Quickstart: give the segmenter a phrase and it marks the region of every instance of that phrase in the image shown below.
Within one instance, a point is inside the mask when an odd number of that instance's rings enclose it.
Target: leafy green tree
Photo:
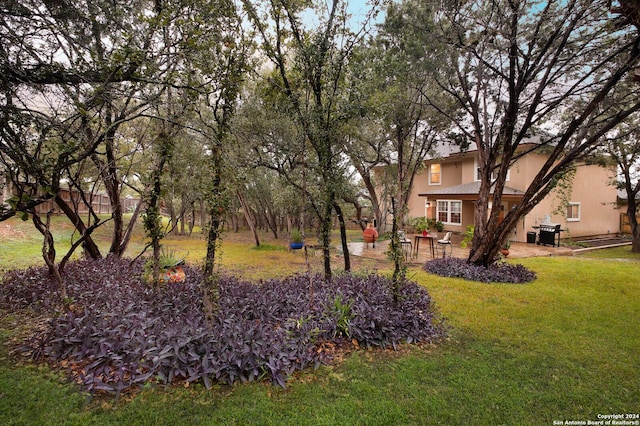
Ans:
[[[166,189],[163,198],[170,217],[170,225],[169,232],[176,233],[183,235],[192,232],[193,214],[196,202],[204,198],[202,190],[204,178],[206,177],[205,169],[207,156],[200,136],[188,130],[188,121],[176,136],[175,150],[168,162],[166,172],[163,176],[162,186]],[[187,231],[187,221],[189,217],[189,229]]]
[[[475,231],[469,258],[471,262],[484,265],[491,264],[519,221],[553,190],[559,180],[576,162],[586,158],[600,145],[603,136],[640,108],[638,86],[632,87],[624,96],[624,107],[614,113],[599,107],[615,87],[625,80],[638,61],[640,38],[637,29],[630,26],[628,20],[616,23],[610,14],[608,1],[496,1],[489,2],[472,1],[455,4],[442,11],[439,27],[441,31],[427,33],[429,37],[438,37],[449,45],[449,49],[438,54],[439,62],[454,72],[435,72],[434,77],[442,90],[455,98],[464,111],[464,116],[453,116],[440,107],[441,112],[456,125],[460,139],[478,150],[478,164],[481,182],[475,214]],[[518,204],[500,222],[498,209],[489,210],[489,203],[500,206],[509,168],[526,152],[522,145],[535,135],[541,136],[541,142],[533,149],[546,151],[548,159],[538,171]],[[433,100],[434,106],[439,107],[440,102]]]
[[[631,228],[632,240],[632,252],[640,254],[640,227],[638,223],[638,200],[640,193],[640,129],[639,124],[640,114],[634,113],[605,135],[603,144],[596,159],[605,167],[616,167],[617,175],[613,183],[617,189],[625,193],[627,200],[626,214]],[[638,81],[631,80],[618,85],[608,98],[601,104],[601,109],[610,109],[614,112],[626,108],[625,102],[626,94],[633,91],[633,86],[638,86]]]
[[[107,190],[113,211],[114,232],[110,252],[121,256],[125,249],[128,233],[123,232],[124,223],[120,199],[124,177],[119,169],[118,139],[120,126],[141,116],[159,91],[144,91],[151,80],[159,86],[166,82],[170,67],[158,65],[164,58],[167,46],[157,42],[162,26],[158,18],[162,11],[159,2],[146,1],[118,2],[95,0],[82,3],[63,3],[24,0],[7,3],[0,10],[3,18],[0,27],[3,43],[0,54],[0,83],[3,105],[0,126],[3,142],[0,156],[19,194],[11,208],[2,212],[1,218],[9,217],[19,211],[24,211],[49,199],[53,200],[77,228],[86,253],[95,259],[102,256],[90,233],[102,220],[92,211],[85,222],[74,206],[69,205],[59,196],[60,180],[64,178],[71,189],[77,190],[87,206],[91,207],[91,189]],[[85,178],[92,170],[101,184],[87,185]]]
[[[2,162],[17,185],[22,185],[10,209],[1,213],[4,218],[33,207],[52,198],[65,210],[66,204],[58,201],[59,184],[62,175],[76,173],[84,160],[91,159],[113,203],[121,192],[125,178],[121,171],[116,148],[122,124],[129,123],[147,141],[156,141],[157,163],[149,162],[152,199],[158,201],[162,191],[161,176],[177,137],[185,126],[198,135],[207,159],[209,180],[206,201],[210,218],[205,276],[209,285],[213,280],[213,267],[220,226],[224,214],[223,151],[239,88],[247,66],[251,44],[243,39],[242,19],[232,1],[208,2],[173,2],[158,0],[63,2],[42,2],[34,0],[22,0],[1,5],[0,87],[3,105],[0,126]],[[168,113],[159,107],[171,98],[183,100],[188,99],[192,114],[186,122],[183,114]],[[89,247],[91,226],[85,225],[71,209],[64,212],[71,218]],[[121,237],[115,234],[111,252],[122,254],[124,250]],[[162,130],[153,137],[145,134],[143,129],[151,123]],[[114,223],[121,224],[121,210],[114,204]],[[93,245],[92,257],[101,257],[97,246]],[[158,225],[154,218],[149,229]]]
[[[379,124],[384,139],[389,146],[381,153],[386,154],[385,161],[389,164],[395,164],[395,197],[400,218],[403,222],[407,201],[415,176],[423,165],[424,160],[449,124],[435,113],[428,101],[438,96],[442,104],[445,100],[436,89],[431,76],[437,68],[437,52],[444,48],[437,39],[421,37],[424,32],[433,28],[436,10],[433,3],[408,0],[398,4],[393,3],[388,7],[386,18],[372,44],[364,53],[365,58],[374,58],[370,61],[372,68],[370,79],[359,78],[372,84],[371,97],[369,101],[371,114]]]
[[[159,28],[154,3],[147,1],[116,2],[97,0],[82,2],[44,2],[32,0],[18,0],[0,5],[0,36],[2,43],[0,50],[0,161],[17,193],[11,200],[9,209],[0,210],[0,221],[20,212],[31,215],[34,225],[44,236],[43,257],[51,272],[58,282],[64,300],[65,292],[61,271],[75,249],[82,245],[87,255],[95,259],[102,256],[91,236],[92,231],[103,222],[91,208],[91,194],[84,179],[89,161],[93,161],[99,178],[110,196],[113,209],[114,229],[112,252],[120,256],[124,250],[122,231],[123,224],[119,198],[120,179],[117,173],[114,145],[118,129],[122,124],[140,115],[148,101],[140,98],[141,81],[162,79],[162,73],[152,63],[163,48],[154,43]],[[49,220],[51,209],[47,213],[47,220],[43,222],[35,209],[47,201],[53,201],[73,223],[80,236],[58,265]],[[90,210],[87,222],[80,216],[76,199],[70,206],[60,194],[63,179],[67,181],[70,189],[77,190],[82,201]],[[97,155],[101,148],[105,155]]]
[[[615,184],[617,188],[623,190],[626,195],[627,201],[627,208],[626,213],[630,224],[632,237],[632,252],[636,253],[640,253],[640,227],[638,223],[638,200],[640,193],[640,135],[638,127],[636,123],[637,117],[634,116],[635,120],[630,120],[619,126],[617,135],[609,140],[605,150],[616,165],[619,171],[619,177]]]
[[[276,75],[270,75],[273,90],[278,91],[286,102],[288,113],[304,135],[317,164],[316,174],[321,178],[321,195],[318,201],[320,224],[320,239],[323,249],[325,279],[330,279],[332,275],[330,250],[331,240],[332,213],[335,207],[337,184],[344,173],[338,160],[341,132],[341,126],[345,121],[339,100],[345,97],[345,70],[353,48],[359,37],[350,30],[347,24],[346,3],[339,0],[333,0],[327,4],[313,4],[307,1],[275,2],[265,4],[244,0],[243,3],[253,24],[261,38],[264,53],[274,66]],[[318,24],[300,18],[303,12],[309,12],[314,6]]]
[[[268,79],[249,85],[234,123],[234,134],[236,143],[234,163],[241,167],[236,175],[240,189],[255,205],[259,205],[270,217],[265,219],[274,236],[277,236],[274,212],[286,220],[286,224],[282,224],[290,233],[295,227],[303,231],[309,224],[309,210],[319,217],[320,210],[316,201],[320,192],[320,178],[314,173],[317,169],[315,158],[306,153],[307,144],[304,135],[294,121],[284,112],[287,108],[279,90],[274,90]]]
[[[244,30],[242,16],[233,1],[201,3],[184,22],[190,26],[189,36],[182,41],[191,49],[188,72],[191,80],[188,87],[193,89],[196,118],[191,125],[192,129],[200,134],[204,143],[203,147],[206,154],[205,175],[209,177],[204,183],[203,194],[208,216],[208,223],[206,227],[207,249],[203,270],[204,279],[203,288],[207,313],[210,319],[216,314],[218,291],[215,269],[216,255],[231,194],[230,188],[224,180],[226,167],[225,160],[226,156],[225,151],[231,147],[231,126],[238,99],[245,77],[251,66],[251,57],[253,53],[253,45]]]
[[[369,44],[358,51],[349,77],[354,81],[353,102],[363,108],[347,150],[367,189],[378,219],[379,226],[384,227],[384,212],[388,210],[380,200],[381,195],[391,199],[392,225],[392,236],[391,247],[394,254],[396,277],[404,270],[400,264],[403,259],[396,231],[400,225],[405,224],[408,198],[416,175],[424,165],[424,161],[449,125],[430,105],[429,98],[443,98],[430,76],[437,68],[437,52],[443,50],[439,39],[424,37],[425,31],[432,31],[435,24],[436,3],[407,0],[398,4],[392,3],[387,9],[386,18]],[[386,165],[383,172],[371,173],[380,164]]]

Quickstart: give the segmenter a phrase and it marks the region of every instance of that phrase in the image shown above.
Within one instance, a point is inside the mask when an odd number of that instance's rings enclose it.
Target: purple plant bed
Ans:
[[[79,261],[67,265],[64,276],[72,309],[67,313],[56,312],[54,307],[59,305],[59,296],[44,267],[6,273],[0,288],[0,308],[7,310],[32,309],[50,316],[48,327],[32,337],[22,348],[35,359],[70,368],[72,377],[90,391],[117,392],[148,383],[168,384],[176,381],[203,382],[208,388],[214,383],[228,384],[268,378],[281,387],[294,371],[330,361],[330,355],[320,349],[328,342],[340,343],[354,339],[362,346],[387,347],[406,342],[438,342],[446,335],[444,325],[434,314],[430,296],[425,289],[409,281],[401,287],[398,304],[394,306],[390,279],[375,275],[343,275],[326,284],[321,276],[299,275],[253,283],[230,277],[220,277],[219,315],[211,325],[206,323],[199,284],[202,277],[199,269],[185,264],[186,281],[182,283],[168,284],[156,291],[141,281],[142,261],[131,264],[129,260],[109,258],[99,261]],[[313,301],[309,300],[311,282],[313,286]]]
[[[536,273],[519,264],[514,265],[506,263],[495,263],[487,267],[480,266],[470,263],[466,260],[452,257],[436,259],[426,262],[423,268],[427,272],[441,276],[458,278],[487,283],[528,283],[536,280]]]

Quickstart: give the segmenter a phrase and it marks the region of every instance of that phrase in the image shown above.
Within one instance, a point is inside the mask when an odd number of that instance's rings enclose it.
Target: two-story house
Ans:
[[[615,169],[606,169],[597,165],[589,165],[582,163],[577,165],[577,169],[568,189],[561,198],[558,191],[552,192],[539,204],[518,224],[513,241],[527,242],[527,232],[535,231],[534,227],[546,220],[562,226],[561,238],[572,238],[619,233],[619,213],[616,209],[617,192],[615,187],[609,184],[615,175]],[[477,154],[476,150],[461,151],[455,147],[441,147],[436,159],[425,160],[425,167],[415,178],[408,204],[409,216],[413,217],[424,216],[442,221],[446,230],[465,232],[467,225],[474,224],[474,207],[478,196],[479,184]],[[506,212],[520,200],[524,192],[546,159],[543,153],[529,153],[521,158],[510,168],[501,206],[489,206],[493,209],[498,208],[502,212]]]

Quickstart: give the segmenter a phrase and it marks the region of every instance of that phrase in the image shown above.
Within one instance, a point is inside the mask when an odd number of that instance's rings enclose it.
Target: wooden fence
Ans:
[[[78,192],[65,189],[60,189],[60,197],[71,207],[77,206],[77,212],[80,214],[85,214],[89,212],[89,207],[80,196]],[[108,195],[102,193],[90,195],[88,199],[95,213],[100,214],[110,214],[113,212]],[[37,206],[36,211],[41,214],[51,211],[55,213],[61,213],[61,211],[54,201],[48,201]],[[129,212],[134,210],[140,201],[140,198],[126,197],[121,199],[122,206],[124,212]]]
[[[620,232],[623,234],[631,234],[631,227],[628,216],[626,213],[621,213],[620,216]],[[636,221],[640,222],[640,215],[636,216]]]

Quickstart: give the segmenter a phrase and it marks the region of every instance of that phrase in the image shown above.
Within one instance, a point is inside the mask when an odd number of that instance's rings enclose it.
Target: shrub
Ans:
[[[423,267],[427,272],[446,277],[453,277],[488,283],[527,283],[536,279],[535,273],[519,264],[515,265],[497,262],[487,267],[479,266],[462,259],[451,257],[446,258],[436,259],[427,262]]]
[[[295,228],[291,231],[291,234],[290,239],[292,243],[302,243],[303,241],[303,235],[301,231],[299,229]]]
[[[463,248],[467,248],[468,244],[471,243],[472,240],[474,236],[475,229],[475,225],[467,225],[463,240],[461,241],[460,246]]]
[[[425,289],[412,282],[403,283],[398,305],[393,303],[390,279],[375,275],[342,275],[327,283],[320,275],[309,276],[300,275],[254,283],[231,277],[220,277],[219,312],[213,324],[206,323],[199,284],[202,278],[200,269],[185,265],[186,281],[153,289],[140,280],[143,263],[111,258],[98,261],[79,261],[67,265],[64,276],[69,297],[73,300],[71,312],[55,313],[57,295],[45,268],[7,273],[0,287],[0,302],[6,309],[22,309],[35,306],[51,315],[48,327],[24,344],[23,349],[34,357],[71,370],[75,380],[88,390],[114,392],[148,383],[166,384],[176,381],[202,381],[208,388],[213,382],[230,383],[268,378],[283,387],[287,377],[295,371],[330,361],[330,354],[323,350],[328,341],[342,344],[349,339],[356,339],[359,345],[384,347],[406,342],[436,342],[445,335],[443,325],[435,318],[430,297]],[[309,290],[310,282],[314,288],[312,301]]]
[[[431,219],[427,218],[423,216],[418,216],[420,217],[415,217],[411,219],[411,223],[414,228],[416,232],[421,233],[426,230],[428,231],[431,227],[433,222],[434,223],[436,222],[435,221]]]
[[[161,275],[159,278],[160,283],[165,283],[170,281],[167,276],[163,276],[168,270],[184,263],[184,258],[178,258],[173,250],[166,250],[162,247],[158,260],[158,268]],[[146,260],[143,269],[143,280],[149,284],[153,283],[153,271],[154,265],[153,258],[151,257]]]

